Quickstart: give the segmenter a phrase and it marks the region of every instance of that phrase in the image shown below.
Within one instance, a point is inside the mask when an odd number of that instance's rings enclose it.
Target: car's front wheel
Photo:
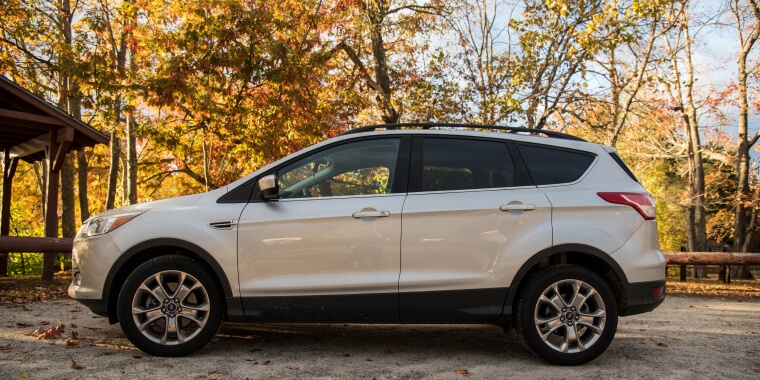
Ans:
[[[196,261],[182,256],[170,255],[155,258],[143,263],[129,275],[119,295],[118,304],[118,313],[120,324],[127,338],[138,348],[151,355],[176,357],[190,354],[205,346],[214,336],[220,327],[222,318],[222,297],[215,281]]]
[[[608,284],[592,271],[583,267],[572,265],[560,265],[547,268],[535,274],[526,286],[518,304],[517,329],[528,347],[541,357],[552,363],[562,365],[578,365],[593,360],[606,350],[615,335],[618,317],[616,300]]]

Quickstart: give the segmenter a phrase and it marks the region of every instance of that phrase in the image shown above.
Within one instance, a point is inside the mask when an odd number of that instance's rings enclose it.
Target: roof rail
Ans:
[[[342,135],[352,134],[380,130],[391,130],[414,129],[429,130],[433,128],[447,129],[448,128],[465,128],[483,130],[496,130],[516,134],[543,135],[547,137],[570,140],[581,141],[587,141],[579,137],[559,132],[520,127],[512,127],[495,125],[449,123],[425,122],[423,123],[400,123],[371,125],[357,128],[346,131]]]

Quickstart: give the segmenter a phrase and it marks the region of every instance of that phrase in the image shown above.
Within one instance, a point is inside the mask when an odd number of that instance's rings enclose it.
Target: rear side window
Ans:
[[[590,153],[558,149],[540,146],[519,144],[519,150],[527,166],[535,185],[547,185],[569,183],[576,181],[583,175],[594,161],[596,156]]]
[[[514,166],[505,143],[476,140],[468,140],[437,138],[424,138],[423,143],[423,166],[420,191],[442,191],[476,189],[497,188],[515,186],[515,175]]]

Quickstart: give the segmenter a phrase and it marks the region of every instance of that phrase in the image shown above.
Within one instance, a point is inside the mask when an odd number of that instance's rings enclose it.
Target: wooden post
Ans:
[[[0,236],[9,236],[10,226],[10,208],[12,192],[12,182],[17,167],[18,157],[11,158],[9,149],[4,149],[3,155],[2,200],[0,208]],[[8,251],[0,251],[0,276],[7,276],[8,272]]]
[[[60,173],[64,161],[69,149],[70,142],[73,141],[74,131],[72,127],[67,127],[55,131],[51,131],[49,137],[49,143],[46,149],[47,179],[45,219],[45,237],[54,238],[58,238],[58,196]],[[45,283],[53,282],[56,253],[43,253],[42,276],[41,281]]]

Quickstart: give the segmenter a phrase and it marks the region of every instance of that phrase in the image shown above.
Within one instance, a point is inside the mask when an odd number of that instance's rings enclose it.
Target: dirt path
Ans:
[[[13,306],[0,306],[0,378],[61,379],[132,379],[137,378],[174,379],[236,379],[301,378],[404,379],[434,378],[439,379],[492,378],[547,379],[636,378],[709,378],[760,379],[760,303],[671,297],[656,312],[621,319],[616,338],[604,355],[587,365],[569,368],[551,366],[529,353],[514,335],[506,335],[496,326],[426,325],[261,324],[253,325],[225,324],[216,339],[199,353],[185,358],[160,358],[148,356],[132,347],[123,335],[118,325],[109,325],[105,319],[93,317],[89,310],[70,300],[39,302]],[[41,339],[23,333],[40,327],[49,328],[65,324],[65,331],[59,338]],[[79,333],[79,343],[73,346],[66,346],[73,330]],[[72,360],[84,368],[74,369]]]

